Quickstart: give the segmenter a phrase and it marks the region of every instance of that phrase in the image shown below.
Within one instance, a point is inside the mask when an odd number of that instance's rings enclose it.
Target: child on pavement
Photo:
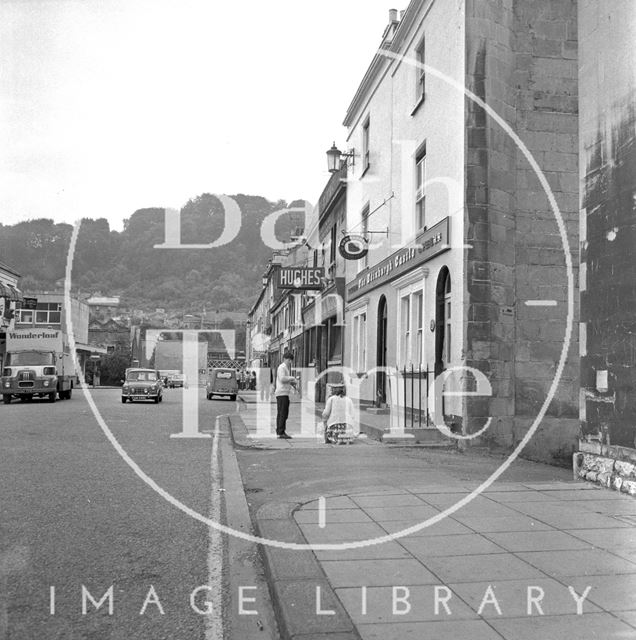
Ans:
[[[354,437],[354,413],[355,409],[351,398],[345,396],[345,384],[339,384],[337,385],[332,385],[332,394],[327,401],[325,408],[322,414],[322,418],[324,425],[324,437],[325,443],[341,443]]]

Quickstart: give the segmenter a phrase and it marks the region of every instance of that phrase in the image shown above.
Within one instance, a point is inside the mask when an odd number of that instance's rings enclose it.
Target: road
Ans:
[[[0,406],[0,419],[2,483],[0,489],[0,634],[11,640],[54,639],[209,639],[220,634],[216,612],[206,616],[194,611],[189,600],[194,589],[208,583],[216,561],[211,552],[210,530],[169,504],[141,481],[106,439],[82,393],[76,391],[71,401],[19,403]],[[181,431],[182,390],[166,390],[162,404],[121,404],[119,390],[96,389],[92,394],[97,407],[121,445],[148,475],[176,498],[206,516],[210,514],[211,499],[219,488],[211,484],[211,456],[213,440],[174,440],[168,435]],[[207,402],[201,389],[200,429],[213,431],[216,417],[233,409],[233,404],[222,400]],[[82,614],[82,590],[83,584],[97,602],[113,587],[113,613],[109,616],[107,600],[97,612],[86,595],[87,615]],[[202,611],[208,600],[220,606],[219,595],[203,590],[196,595],[195,603]],[[55,589],[55,612],[51,615],[51,587]]]

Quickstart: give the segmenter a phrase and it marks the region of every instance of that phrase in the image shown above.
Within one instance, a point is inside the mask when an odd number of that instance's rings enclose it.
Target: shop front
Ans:
[[[345,317],[347,330],[345,361],[358,378],[361,404],[382,409],[399,407],[412,421],[417,413],[418,424],[422,427],[421,414],[426,418],[428,393],[430,380],[461,360],[462,327],[461,314],[455,311],[461,307],[462,259],[461,251],[450,251],[450,218],[445,218],[419,236],[417,245],[400,249],[381,261],[359,273],[346,287],[347,304]],[[443,414],[452,415],[455,410],[447,401]]]

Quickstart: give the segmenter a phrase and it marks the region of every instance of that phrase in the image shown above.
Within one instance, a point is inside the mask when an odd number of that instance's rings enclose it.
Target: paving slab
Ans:
[[[493,620],[488,622],[507,640],[535,640],[539,639],[560,640],[634,640],[636,636],[636,630],[608,613],[588,613],[580,616],[576,615],[564,616],[533,616],[530,623],[528,617],[520,618]]]
[[[494,542],[478,534],[467,534],[463,535],[455,535],[450,538],[446,536],[436,536],[420,537],[411,539],[407,537],[401,543],[413,556],[425,562],[427,558],[434,557],[453,556],[453,557],[469,555],[503,553],[507,551]]]
[[[440,581],[418,561],[410,558],[406,559],[343,560],[329,561],[323,561],[321,565],[333,587],[366,587],[404,585],[415,585],[436,584]]]
[[[401,624],[418,621],[452,621],[466,619],[478,619],[477,614],[465,602],[442,585],[393,586],[369,587],[363,592],[361,588],[336,588],[336,593],[351,618],[355,624],[384,623],[391,622]]]
[[[319,524],[298,523],[300,528],[307,541],[312,544],[339,544],[377,538],[387,534],[383,530],[376,522],[367,522],[353,523],[349,522],[343,523],[332,523],[322,529]]]
[[[359,560],[412,558],[411,554],[398,542],[394,541],[390,541],[380,544],[367,545],[362,547],[339,551],[325,550],[317,550],[314,552],[319,560],[343,560],[354,559]]]
[[[424,639],[439,640],[457,640],[461,639],[480,640],[501,640],[502,636],[484,621],[478,620],[455,620],[451,621],[412,622],[377,624],[360,624],[357,628],[363,640],[420,640]]]
[[[561,550],[584,549],[591,549],[592,545],[580,539],[561,531],[534,531],[495,533],[485,534],[487,538],[506,550],[514,552],[531,551],[546,551]]]
[[[353,501],[351,497],[339,495],[340,496],[330,496],[325,496],[325,507],[330,510],[343,509],[357,509],[358,505]],[[320,504],[318,500],[313,500],[301,505],[299,510],[316,510],[320,508]]]
[[[409,493],[394,495],[378,494],[380,495],[352,496],[353,501],[360,507],[366,508],[367,507],[405,506],[423,506],[427,504],[422,499],[415,495]]]
[[[451,517],[460,523],[464,526],[478,533],[497,532],[532,531],[539,530],[550,530],[554,529],[550,525],[530,517],[523,514],[515,514],[508,516],[482,517],[480,516],[465,516],[460,513],[456,513]]]
[[[459,582],[472,582],[476,575],[485,580],[526,579],[546,577],[541,571],[522,559],[510,553],[502,554],[485,554],[468,556],[427,558],[426,567],[439,577],[444,584]]]
[[[407,520],[411,520],[412,524],[417,524],[439,514],[439,510],[423,502],[416,506],[398,506],[376,507],[365,507],[365,511],[374,521]]]
[[[608,550],[624,547],[636,547],[636,528],[621,527],[614,529],[577,529],[566,532],[597,547]]]
[[[593,548],[582,550],[525,552],[518,553],[518,557],[551,576],[564,578],[578,576],[604,575],[610,573],[614,575],[625,574],[636,574],[636,564],[603,550]]]
[[[498,582],[477,582],[450,584],[449,588],[469,605],[473,611],[479,612],[484,619],[497,619],[503,617],[532,617],[542,615],[564,615],[577,613],[576,601],[565,585],[553,579],[547,578],[535,578],[531,580],[510,580]],[[586,599],[583,604],[583,613],[600,612],[600,608]],[[496,605],[493,601],[493,594]]]
[[[327,526],[333,523],[351,523],[374,522],[364,511],[358,509],[348,509],[344,508],[336,509],[327,506],[324,511],[324,519]],[[305,510],[300,509],[295,515],[296,522],[300,524],[319,524],[320,514],[319,510],[315,509]]]
[[[410,538],[441,535],[448,536],[473,533],[470,529],[453,518],[447,517],[442,520],[408,535]],[[378,523],[389,533],[399,533],[415,525],[412,521],[398,520],[389,520],[391,521],[378,520]]]
[[[606,610],[613,611],[631,611],[636,612],[636,574],[624,574],[622,575],[601,575],[578,577],[569,579],[568,583],[576,589],[578,593],[582,594],[588,586],[592,587],[586,599]]]

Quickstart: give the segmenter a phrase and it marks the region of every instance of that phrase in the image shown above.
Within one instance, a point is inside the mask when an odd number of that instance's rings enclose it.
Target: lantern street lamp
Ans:
[[[336,147],[334,142],[331,148],[327,151],[328,171],[332,173],[338,172],[342,167],[342,159],[343,157],[347,160],[352,159],[352,166],[354,165],[355,153],[353,149],[345,153],[342,152]]]

